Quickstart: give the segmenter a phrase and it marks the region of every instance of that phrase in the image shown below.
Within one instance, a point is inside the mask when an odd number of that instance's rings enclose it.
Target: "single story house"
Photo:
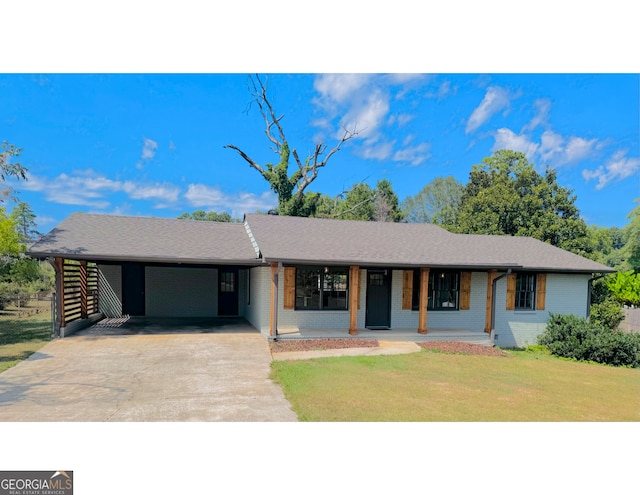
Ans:
[[[208,317],[235,316],[244,318],[267,338],[276,338],[283,330],[329,330],[341,337],[356,335],[366,329],[412,330],[425,335],[438,328],[490,334],[495,344],[505,347],[532,345],[545,327],[550,312],[588,316],[591,282],[597,274],[613,271],[608,267],[529,237],[453,234],[433,224],[385,223],[248,214],[242,223],[221,223],[200,221],[74,213],[28,249],[31,256],[49,259],[56,269],[58,302],[57,323],[61,335],[71,332],[73,322],[106,316]]]

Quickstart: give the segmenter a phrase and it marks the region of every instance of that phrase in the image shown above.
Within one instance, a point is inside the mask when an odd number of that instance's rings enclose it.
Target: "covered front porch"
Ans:
[[[324,339],[350,338],[405,342],[455,341],[493,346],[493,342],[489,333],[485,333],[482,329],[475,331],[464,329],[446,329],[430,328],[427,334],[417,333],[415,328],[376,330],[364,328],[356,334],[350,334],[342,329],[318,329],[314,330],[286,329],[279,329],[277,337],[270,337],[274,340]]]

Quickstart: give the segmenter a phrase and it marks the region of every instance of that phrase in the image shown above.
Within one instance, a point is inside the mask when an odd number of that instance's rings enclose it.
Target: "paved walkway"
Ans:
[[[414,342],[382,341],[378,341],[379,347],[348,348],[338,349],[318,350],[271,353],[274,360],[299,360],[325,357],[346,356],[377,355],[402,354],[417,352],[421,350],[420,346]]]
[[[229,332],[225,333],[142,334],[101,336],[97,335],[73,336],[52,341],[25,361],[0,374],[0,421],[93,421],[97,422],[116,421],[297,421],[281,389],[269,379],[271,357],[267,341],[258,333]]]

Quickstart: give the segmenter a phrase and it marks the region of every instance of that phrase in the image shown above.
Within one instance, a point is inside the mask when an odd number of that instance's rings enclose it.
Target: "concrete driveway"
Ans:
[[[280,388],[269,379],[271,356],[267,342],[259,333],[234,331],[225,333],[188,333],[109,335],[80,335],[52,341],[24,362],[0,374],[0,421],[95,421],[297,421]]]

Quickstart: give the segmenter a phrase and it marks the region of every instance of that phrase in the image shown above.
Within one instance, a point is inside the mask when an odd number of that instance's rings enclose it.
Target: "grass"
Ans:
[[[511,351],[509,357],[493,357],[436,353],[424,350],[413,354],[382,356],[339,357],[297,361],[273,361],[272,366],[272,379],[280,384],[300,421],[345,421],[349,422],[392,421],[408,422],[413,421],[572,421],[640,421],[640,370],[568,361],[540,353]]]
[[[44,346],[51,338],[51,318],[49,301],[33,302],[29,308],[23,309],[21,313],[26,316],[19,317],[16,309],[10,308],[0,313],[0,372],[14,366]]]

